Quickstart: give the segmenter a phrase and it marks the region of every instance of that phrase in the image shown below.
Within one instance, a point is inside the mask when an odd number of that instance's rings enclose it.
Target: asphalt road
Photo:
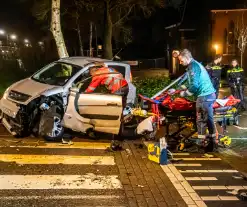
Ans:
[[[125,147],[125,151],[121,153],[123,161],[119,162],[119,153],[113,153],[106,150],[109,145],[109,140],[102,140],[94,141],[83,138],[75,138],[71,144],[47,143],[40,139],[34,138],[16,139],[12,137],[0,126],[0,207],[59,206],[69,206],[74,207],[93,206],[162,206],[181,207],[186,205],[180,202],[182,198],[188,207],[218,207],[222,206],[226,207],[231,206],[237,207],[246,206],[246,201],[241,201],[237,190],[247,190],[247,182],[241,178],[239,171],[233,168],[221,158],[216,155],[209,157],[202,154],[186,153],[175,153],[174,158],[178,162],[161,167],[147,160],[147,148],[142,148],[138,149],[138,153],[133,147],[134,141],[129,141]],[[169,177],[162,185],[167,185],[167,191],[174,189],[173,195],[164,193],[164,187],[160,187],[162,180],[152,175],[155,171],[161,177]],[[146,182],[139,179],[134,180],[131,187],[125,183],[125,175],[131,181],[136,170],[136,176],[145,177]],[[128,196],[135,196],[142,199],[139,204],[130,205]],[[148,201],[150,202],[150,193],[158,203],[149,204],[148,202],[144,205],[143,202]],[[164,198],[165,202],[158,204],[161,194],[166,197]],[[142,172],[134,169],[137,165],[144,168]],[[151,190],[147,190],[145,185],[150,185]],[[162,189],[160,193],[156,195],[157,189]],[[134,165],[129,171],[130,163]],[[156,180],[150,183],[150,178]],[[140,161],[145,160],[144,166]],[[140,190],[145,195],[140,195]],[[175,201],[169,200],[173,197]],[[126,159],[130,161],[124,161]]]
[[[4,128],[0,125],[0,207],[23,207],[36,206],[55,207],[114,206],[163,206],[180,207],[184,206],[195,207],[229,207],[241,207],[247,206],[247,201],[242,201],[239,196],[242,191],[247,191],[247,181],[241,177],[242,173],[247,171],[247,140],[242,138],[247,137],[247,114],[242,115],[239,127],[228,127],[228,135],[234,138],[230,149],[222,149],[220,153],[208,157],[202,154],[186,153],[174,154],[175,163],[160,167],[147,160],[147,148],[139,149],[139,155],[132,146],[132,141],[125,147],[125,151],[121,153],[122,158],[130,161],[119,162],[119,153],[113,153],[106,150],[109,145],[109,140],[92,141],[85,138],[74,138],[72,144],[46,143],[41,139],[31,137],[23,139],[16,139],[10,136]],[[135,182],[132,186],[126,185],[125,181],[133,179],[133,171],[136,171]],[[163,178],[167,177],[163,183],[166,187],[160,187],[161,179],[150,174],[155,172]],[[130,163],[146,169],[138,170],[133,165],[129,171]],[[228,94],[228,90],[222,90],[221,94]],[[130,204],[130,198],[136,200]],[[160,189],[159,194],[155,189]],[[147,189],[145,185],[151,185]],[[162,195],[164,201],[160,201]],[[139,160],[133,156],[138,156]]]
[[[0,137],[0,207],[6,207],[51,206],[105,206],[127,206],[127,200],[121,183],[118,177],[119,173],[112,153],[105,150],[110,144],[102,140],[98,143],[88,142],[84,139],[82,144],[75,139],[72,145],[61,145],[58,143],[44,143],[43,140],[34,138],[18,139],[11,138],[7,134],[3,133]]]

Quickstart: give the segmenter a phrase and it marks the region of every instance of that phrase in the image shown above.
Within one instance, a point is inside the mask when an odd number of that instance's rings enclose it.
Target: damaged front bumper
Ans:
[[[19,110],[19,106],[13,102],[8,100],[9,99],[3,98],[0,101],[0,109],[1,113],[0,114],[0,118],[2,121],[2,123],[7,130],[13,135],[15,136],[16,134],[16,132],[14,132],[12,127],[11,125],[5,117],[7,116],[8,117],[15,119]]]

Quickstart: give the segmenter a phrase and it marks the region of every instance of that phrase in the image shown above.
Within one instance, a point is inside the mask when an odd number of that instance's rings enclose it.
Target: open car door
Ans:
[[[122,97],[117,95],[107,94],[99,94],[93,93],[91,94],[80,94],[77,102],[78,112],[82,118],[89,119],[91,124],[94,126],[95,131],[105,132],[107,133],[118,134],[119,132],[121,121],[121,115],[123,110],[122,107]]]
[[[122,108],[122,97],[117,95],[110,94],[90,93],[79,93],[79,89],[72,89],[70,93],[69,99],[69,103],[64,118],[64,123],[65,127],[67,127],[77,131],[85,132],[87,129],[92,128],[96,131],[108,133],[113,134],[118,134],[120,129],[121,121],[121,117],[123,109]]]

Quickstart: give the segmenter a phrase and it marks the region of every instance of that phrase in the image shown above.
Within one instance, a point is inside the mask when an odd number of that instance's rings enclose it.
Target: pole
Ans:
[[[97,28],[97,24],[95,24],[95,34],[96,48],[96,57],[98,57],[98,39]]]
[[[153,96],[150,98],[153,99],[160,95],[166,91],[178,82],[185,76],[183,75],[181,76],[167,86],[163,89],[157,93]]]

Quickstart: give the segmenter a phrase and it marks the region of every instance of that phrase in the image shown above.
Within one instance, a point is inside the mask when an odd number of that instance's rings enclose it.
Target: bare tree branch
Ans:
[[[127,12],[114,23],[113,22],[113,27],[120,24],[128,17],[135,5],[131,5],[133,6],[130,6]]]
[[[242,67],[243,58],[243,54],[245,51],[247,43],[247,25],[244,20],[244,16],[245,12],[242,12],[241,15],[241,17],[238,17],[236,22],[235,22],[236,24],[234,32],[235,39],[237,40],[237,46],[241,54],[241,65]]]

